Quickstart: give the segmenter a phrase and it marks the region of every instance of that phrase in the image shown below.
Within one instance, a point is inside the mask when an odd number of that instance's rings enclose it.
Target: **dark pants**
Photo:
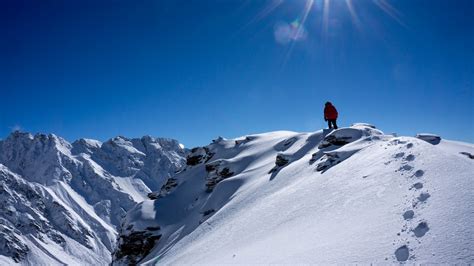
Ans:
[[[333,119],[329,120],[328,121],[328,125],[329,129],[335,128],[333,129],[338,129],[338,127],[336,123],[336,119],[332,120]]]

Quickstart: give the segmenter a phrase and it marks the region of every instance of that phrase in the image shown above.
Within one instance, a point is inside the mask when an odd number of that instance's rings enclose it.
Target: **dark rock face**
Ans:
[[[284,157],[284,156],[280,154],[278,155],[277,155],[275,164],[280,167],[284,166],[284,165],[288,164],[289,160],[289,159]]]
[[[227,178],[231,177],[234,173],[229,170],[229,168],[225,168],[220,172],[218,172],[218,175],[224,179]]]
[[[30,249],[18,239],[13,232],[14,228],[9,228],[3,225],[0,225],[0,255],[2,255],[10,257],[17,263],[23,260],[27,255]]]
[[[161,189],[160,195],[167,194],[174,188],[178,186],[177,179],[173,178],[169,178],[166,183]]]
[[[216,166],[212,164],[207,164],[205,167],[205,168],[207,172],[211,172],[216,170]]]
[[[210,163],[205,166],[208,174],[206,178],[206,185],[207,189],[205,190],[209,193],[212,192],[215,186],[220,182],[225,179],[229,178],[235,174],[231,171],[229,167],[225,165],[225,161],[221,160],[217,160],[215,161]]]
[[[178,186],[178,180],[175,178],[169,178],[159,191],[152,192],[147,194],[147,197],[152,200],[156,200],[160,198],[164,197],[172,192],[172,190]]]
[[[316,170],[319,171],[323,171],[328,169],[333,166],[337,164],[341,161],[337,153],[331,154],[332,153],[328,153],[323,156],[321,163],[318,164]]]
[[[368,136],[373,134],[372,138],[378,138],[377,134],[381,134],[374,129],[366,128],[363,130],[355,128],[343,128],[332,131],[327,136],[322,140],[318,146],[319,150],[333,146],[335,148],[342,146],[360,139],[365,135]]]
[[[212,173],[211,173],[208,175],[206,184],[207,190],[205,190],[209,193],[212,192],[216,185],[223,180],[228,178],[234,175],[235,174],[229,170],[231,169],[227,168],[223,168],[220,172],[219,169],[217,169]]]
[[[441,137],[437,135],[433,134],[417,134],[415,137],[419,139],[423,140],[433,145],[436,145],[440,143],[441,141]]]
[[[234,144],[236,145],[234,146],[239,146],[239,145],[247,143],[255,139],[253,138],[255,137],[249,136],[247,136],[243,139],[235,140]]]
[[[201,155],[194,155],[196,156],[191,156],[187,158],[187,160],[186,164],[189,165],[193,166],[201,163],[203,156]]]
[[[189,166],[194,166],[200,164],[204,162],[208,162],[212,157],[214,154],[206,147],[199,147],[191,149],[191,154],[187,155],[186,164]]]
[[[330,135],[326,137],[323,142],[322,141],[318,148],[320,149],[328,147],[332,145],[338,146],[342,146],[347,144],[351,142],[350,140],[353,138],[349,137],[337,137],[334,135]]]
[[[147,197],[152,200],[156,200],[156,199],[160,198],[159,194],[154,192],[151,192],[147,194]]]
[[[133,232],[128,235],[121,235],[119,241],[118,246],[114,254],[114,261],[120,260],[126,258],[130,266],[138,264],[141,260],[149,254],[151,250],[155,245],[157,241],[161,238],[162,234],[156,235],[148,231],[136,231],[138,232]]]
[[[279,154],[276,156],[275,165],[268,173],[271,174],[273,174],[271,178],[271,179],[285,166],[290,162],[290,156],[282,154]]]

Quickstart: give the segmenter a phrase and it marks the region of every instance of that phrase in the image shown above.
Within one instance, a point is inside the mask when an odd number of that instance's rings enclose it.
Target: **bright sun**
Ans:
[[[352,22],[356,28],[361,29],[361,21],[354,5],[355,0],[301,0],[305,2],[304,6],[300,14],[290,26],[293,30],[294,39],[303,34],[305,25],[306,25],[308,16],[312,11],[317,12],[316,10],[321,10],[322,21],[322,27],[323,33],[327,33],[329,30],[330,10],[332,5],[344,3],[351,17]],[[386,0],[372,0],[371,2],[400,24],[405,26],[400,18],[401,14]],[[258,13],[254,20],[261,20],[283,4],[293,0],[270,0],[268,4]]]
[[[302,8],[298,16],[290,23],[282,22],[275,25],[274,33],[276,42],[284,45],[289,44],[283,63],[284,66],[292,51],[295,42],[305,40],[308,34],[306,29],[313,22],[308,20],[310,13],[314,14],[319,18],[321,29],[322,37],[326,38],[332,30],[331,23],[334,20],[330,17],[332,13],[331,9],[338,8],[346,8],[351,18],[352,23],[356,29],[361,30],[363,26],[356,7],[361,3],[353,0],[300,0],[300,3],[295,0],[268,0],[263,9],[253,18],[249,24],[262,20],[277,9],[282,7],[286,4],[298,3]],[[402,26],[407,27],[400,18],[401,16],[400,12],[396,9],[386,0],[373,0],[369,1],[364,1],[364,4],[368,3],[372,3]]]

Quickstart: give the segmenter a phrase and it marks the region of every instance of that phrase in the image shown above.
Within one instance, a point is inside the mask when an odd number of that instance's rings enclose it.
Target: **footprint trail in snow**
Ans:
[[[400,162],[400,166],[396,171],[409,180],[416,179],[416,182],[410,185],[407,189],[407,191],[411,191],[411,195],[406,194],[406,198],[410,198],[411,206],[408,205],[402,215],[403,224],[401,226],[401,232],[397,233],[400,238],[394,242],[400,244],[393,253],[395,258],[399,262],[405,262],[415,257],[416,247],[409,243],[421,243],[421,238],[427,234],[430,229],[427,221],[423,220],[421,209],[431,196],[427,191],[419,191],[424,189],[424,180],[421,180],[425,174],[424,170],[420,169],[415,171],[416,160],[416,156],[410,153],[410,149],[414,147],[414,143],[408,143],[398,140],[391,143],[395,145],[404,144],[401,148],[407,151],[398,152],[392,157],[396,160]],[[415,237],[419,241],[413,241]]]

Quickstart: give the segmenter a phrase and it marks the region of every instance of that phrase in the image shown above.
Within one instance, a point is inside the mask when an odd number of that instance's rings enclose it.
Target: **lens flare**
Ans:
[[[306,39],[307,34],[306,30],[301,24],[298,19],[292,22],[292,23],[288,24],[284,22],[280,22],[275,25],[274,33],[276,42],[284,45],[295,41],[301,41]]]
[[[352,3],[352,0],[345,0],[348,10],[351,16],[352,22],[357,29],[360,30],[362,29],[361,23],[359,18]]]
[[[400,25],[407,27],[401,18],[403,15],[386,0],[359,1],[347,0],[268,0],[264,7],[246,26],[264,19],[277,9],[304,2],[304,7],[300,13],[291,23],[281,22],[276,23],[274,29],[274,37],[276,42],[283,45],[289,45],[285,54],[283,65],[287,62],[296,42],[306,40],[309,34],[307,25],[312,20],[308,20],[310,14],[314,14],[315,20],[322,24],[320,32],[323,41],[327,40],[330,32],[338,29],[331,29],[332,21],[339,21],[337,17],[331,18],[331,14],[336,14],[340,16],[341,12],[331,12],[330,8],[340,8],[345,6],[350,16],[351,22],[357,30],[362,31],[364,24],[362,18],[356,10],[361,9],[363,4],[372,3]]]
[[[322,33],[326,35],[329,30],[329,26],[331,2],[335,2],[336,6],[339,6],[336,0],[317,0],[317,4],[315,0],[303,0],[305,4],[301,13],[297,18],[300,23],[299,27],[304,27],[311,10],[318,10],[313,8],[316,4],[322,6]],[[264,7],[249,23],[250,24],[261,20],[268,16],[278,8],[284,6],[284,2],[290,4],[297,2],[296,0],[270,0]],[[372,3],[402,26],[406,27],[401,18],[402,17],[401,13],[386,0],[371,0]],[[361,29],[363,25],[354,5],[356,3],[358,4],[362,2],[356,2],[352,0],[343,0],[350,15],[353,23],[356,28]]]
[[[402,21],[400,18],[401,17],[401,13],[392,6],[385,0],[373,0],[374,4],[375,4],[383,11],[402,26],[406,27],[408,26],[404,23]]]
[[[328,0],[324,0],[323,13],[323,36],[327,36],[329,29],[329,19],[330,1]]]

